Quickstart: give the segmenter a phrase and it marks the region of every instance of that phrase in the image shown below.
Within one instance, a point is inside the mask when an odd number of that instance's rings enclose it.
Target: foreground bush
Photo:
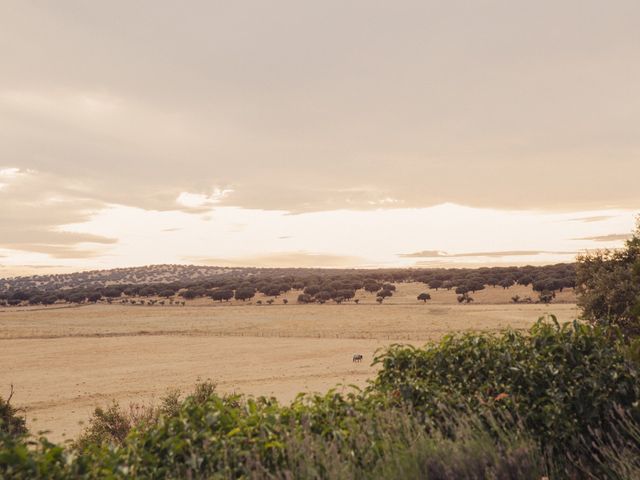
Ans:
[[[590,430],[605,430],[617,408],[629,409],[630,414],[639,415],[640,377],[638,365],[628,359],[624,339],[613,330],[574,322],[561,326],[556,323],[538,322],[527,335],[511,331],[501,335],[485,334],[471,334],[447,337],[439,343],[421,349],[396,345],[375,359],[382,367],[376,382],[376,388],[393,396],[429,416],[438,416],[442,405],[464,409],[490,406],[494,409],[508,410],[523,420],[526,428],[536,436],[543,446],[564,451],[578,439],[589,435]]]
[[[496,479],[585,478],[638,479],[640,451],[638,363],[616,330],[577,323],[562,325],[540,321],[527,335],[510,331],[501,335],[475,334],[452,336],[422,349],[396,345],[376,358],[382,368],[376,380],[365,391],[299,397],[289,405],[280,405],[275,399],[217,395],[212,385],[204,382],[184,401],[172,396],[169,408],[159,407],[136,416],[117,406],[97,411],[81,439],[74,447],[59,447],[39,438],[26,445],[24,439],[0,433],[0,478],[357,478]]]

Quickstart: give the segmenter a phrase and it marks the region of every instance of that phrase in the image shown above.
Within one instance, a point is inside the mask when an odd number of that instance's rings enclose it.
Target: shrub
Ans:
[[[618,325],[628,333],[636,335],[640,333],[640,218],[636,229],[631,239],[627,241],[624,250],[605,250],[578,256],[576,285],[577,283],[578,304],[582,307],[585,318],[593,322],[606,324],[611,323]]]
[[[425,303],[426,303],[426,301],[431,299],[431,297],[429,293],[423,292],[424,293],[420,293],[417,297],[417,300],[422,301]]]
[[[21,410],[14,407],[11,402],[14,392],[13,385],[11,385],[9,394],[6,400],[0,396],[0,432],[13,437],[21,436],[27,434],[26,422],[25,418],[20,414]]]
[[[639,415],[640,385],[640,372],[637,364],[627,361],[623,343],[616,331],[574,322],[560,326],[553,316],[553,322],[539,321],[527,334],[511,331],[503,335],[485,334],[470,334],[445,337],[440,343],[429,345],[422,349],[396,345],[373,361],[382,366],[376,381],[377,388],[393,393],[417,409],[431,415],[436,415],[441,405],[465,405],[476,410],[485,404],[508,410],[522,418],[525,426],[540,442],[542,446],[560,450],[571,448],[578,438],[589,437],[591,431],[606,430],[617,405]]]

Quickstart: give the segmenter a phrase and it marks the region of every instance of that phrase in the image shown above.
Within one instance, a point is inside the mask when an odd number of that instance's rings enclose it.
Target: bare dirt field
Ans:
[[[514,294],[535,296],[528,288],[515,286],[508,290],[489,288],[473,295],[477,301],[470,305],[458,305],[452,292],[430,291],[433,299],[426,305],[416,301],[416,295],[426,289],[421,284],[402,284],[394,296],[378,306],[372,296],[362,295],[360,304],[296,305],[297,292],[290,292],[288,306],[280,298],[272,305],[256,305],[257,298],[251,303],[214,304],[209,300],[194,301],[185,306],[151,306],[97,305],[76,307],[20,308],[0,308],[0,394],[6,394],[12,382],[15,388],[14,404],[26,407],[31,431],[50,430],[50,438],[58,440],[75,436],[95,406],[108,404],[113,398],[122,403],[155,401],[170,388],[190,389],[198,378],[215,380],[223,392],[239,392],[256,395],[273,395],[283,401],[290,401],[300,391],[324,391],[339,384],[363,385],[376,373],[370,362],[376,350],[392,343],[423,343],[454,331],[480,330],[493,331],[503,328],[527,329],[541,314],[554,313],[562,320],[570,320],[578,316],[572,292],[564,292],[556,300],[566,302],[548,305],[507,303]],[[358,365],[351,362],[352,353],[363,353],[364,361]]]

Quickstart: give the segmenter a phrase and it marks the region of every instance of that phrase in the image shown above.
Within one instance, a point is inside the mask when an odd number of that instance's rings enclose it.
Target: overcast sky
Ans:
[[[529,263],[570,259],[580,249],[620,245],[640,207],[640,1],[493,1],[246,1],[224,2],[113,1],[105,2],[4,0],[0,10],[0,274],[159,263],[195,263],[322,266]]]

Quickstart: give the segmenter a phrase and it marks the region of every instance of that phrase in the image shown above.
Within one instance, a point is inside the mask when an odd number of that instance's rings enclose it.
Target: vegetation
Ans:
[[[528,334],[508,331],[502,334],[468,334],[451,336],[422,348],[395,345],[379,354],[375,361],[381,368],[377,378],[364,390],[313,396],[302,395],[289,405],[282,405],[272,398],[247,398],[236,395],[219,396],[210,382],[200,383],[195,392],[183,400],[174,392],[158,407],[97,409],[85,432],[74,445],[65,447],[22,435],[0,434],[0,477],[21,478],[427,478],[527,479],[554,478],[637,478],[639,470],[640,366],[630,353],[624,336],[617,328],[577,323],[558,325],[553,319],[537,323]]]
[[[594,322],[602,324],[615,324],[632,334],[640,334],[640,219],[631,239],[626,242],[625,248],[618,250],[603,250],[578,257],[577,270],[577,285],[578,301],[583,310],[585,318]]]
[[[460,303],[473,301],[469,294],[487,287],[510,288],[513,284],[532,285],[543,301],[552,301],[556,291],[577,286],[587,322],[579,321],[560,325],[554,316],[539,321],[526,333],[507,330],[499,334],[475,333],[451,335],[421,348],[395,344],[377,354],[373,362],[380,367],[376,378],[365,389],[321,395],[300,395],[287,406],[272,398],[217,394],[211,382],[198,383],[193,393],[182,400],[178,392],[170,392],[159,405],[97,408],[81,436],[72,444],[61,446],[27,434],[24,420],[9,402],[0,399],[0,478],[32,479],[101,478],[237,478],[268,479],[317,478],[536,479],[640,479],[640,338],[634,337],[640,329],[640,226],[624,250],[600,252],[579,257],[577,278],[571,276],[574,266],[561,265],[542,270],[531,267],[503,269],[313,273],[224,274],[199,283],[109,287],[108,291],[100,287],[100,298],[154,294],[169,298],[178,292],[185,298],[207,295],[218,301],[251,299],[258,291],[274,298],[291,289],[302,290],[297,302],[349,301],[360,288],[375,295],[380,303],[393,294],[395,282],[420,280],[432,288],[455,289]],[[14,290],[5,299],[6,303],[31,301],[30,291]],[[71,293],[88,301],[96,294],[88,291]],[[426,303],[430,295],[425,292],[416,298]],[[532,301],[513,296],[513,303]]]
[[[99,302],[141,305],[181,305],[182,301],[208,297],[217,302],[229,301],[233,298],[242,301],[250,300],[258,293],[274,298],[292,290],[303,290],[298,303],[352,302],[358,289],[384,299],[393,295],[396,282],[421,282],[433,289],[455,289],[456,294],[463,295],[489,287],[506,289],[516,284],[529,285],[545,299],[546,292],[556,292],[576,285],[575,266],[569,263],[543,267],[505,267],[470,269],[382,269],[378,270],[302,269],[262,269],[248,268],[230,269],[207,267],[168,265],[68,274],[0,279],[0,304],[15,306],[24,305],[51,305],[55,303],[94,303]]]
[[[11,400],[13,396],[13,385],[11,385],[9,394],[6,400],[0,396],[0,433],[12,437],[19,437],[27,433],[25,418],[20,414],[20,410],[11,405]]]

